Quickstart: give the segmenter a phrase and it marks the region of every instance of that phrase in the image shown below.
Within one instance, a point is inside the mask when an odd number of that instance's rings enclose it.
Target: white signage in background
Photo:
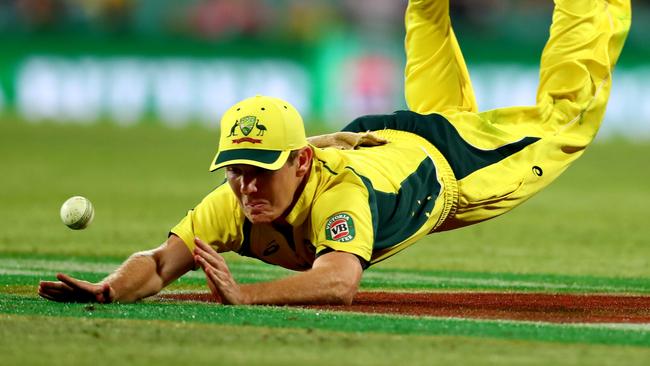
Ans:
[[[149,79],[149,65],[142,60],[127,58],[116,58],[108,60],[102,60],[97,68],[102,70],[106,78],[100,90],[102,90],[102,101],[98,107],[100,112],[104,112],[105,117],[121,125],[131,125],[142,119],[147,112],[149,101],[150,90]]]
[[[181,126],[196,121],[208,125],[217,125],[221,114],[236,101],[257,94],[273,95],[290,101],[304,115],[310,115],[311,86],[309,76],[303,67],[287,60],[202,60],[187,58],[150,59],[138,58],[97,58],[93,57],[69,58],[43,56],[28,58],[20,69],[16,84],[17,105],[19,112],[29,121],[36,122],[47,120],[63,123],[90,123],[106,118],[122,125],[131,125],[150,116],[170,126]]]
[[[155,59],[120,57],[101,58],[93,57],[67,58],[49,56],[28,58],[20,67],[15,90],[17,111],[27,120],[35,122],[47,120],[63,123],[92,123],[99,120],[106,119],[121,125],[131,125],[148,118],[156,119],[169,126],[180,126],[195,122],[215,127],[226,109],[238,100],[257,94],[277,96],[291,101],[308,121],[312,117],[331,122],[330,129],[336,129],[358,116],[369,113],[388,113],[404,107],[399,65],[388,58],[356,58],[340,67],[321,88],[330,87],[330,91],[320,90],[327,98],[321,115],[312,115],[312,79],[304,66],[288,60],[267,60],[171,58]],[[650,66],[628,67],[615,70],[613,87],[607,112],[599,137],[617,135],[638,138],[650,138]],[[498,64],[468,65],[480,110],[534,104],[538,82],[538,69],[534,66]],[[8,101],[0,89],[0,111]],[[372,78],[373,73],[382,74],[383,78]]]
[[[614,72],[612,89],[609,103],[607,109],[605,121],[601,127],[600,135],[604,136],[615,135],[637,138],[650,138],[650,67],[641,67],[637,68],[619,68]]]
[[[538,84],[538,69],[515,64],[480,64],[482,65],[469,66],[470,72],[470,76],[474,90],[478,106],[481,111],[502,107],[530,105],[535,104],[536,96],[536,91]]]

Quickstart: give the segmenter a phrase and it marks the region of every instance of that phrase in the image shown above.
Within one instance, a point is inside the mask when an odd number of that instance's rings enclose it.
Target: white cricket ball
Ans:
[[[61,219],[65,225],[74,230],[78,230],[86,228],[92,221],[94,217],[94,209],[90,201],[84,197],[80,196],[73,196],[64,202],[60,210]]]

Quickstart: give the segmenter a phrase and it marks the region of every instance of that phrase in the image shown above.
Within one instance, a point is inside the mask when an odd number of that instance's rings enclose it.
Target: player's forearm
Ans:
[[[337,276],[330,276],[326,271],[318,270],[310,270],[310,271],[293,276],[270,282],[242,285],[241,290],[244,296],[245,303],[250,304],[274,304],[278,305],[289,304],[350,304],[358,288],[358,284],[346,280]]]
[[[126,302],[133,302],[157,293],[161,290],[164,284],[163,280],[158,273],[158,265],[152,254],[152,251],[135,253],[130,257],[114,272],[101,282],[108,282],[114,291],[114,296],[113,301]]]
[[[346,253],[329,253],[319,259],[311,270],[289,277],[274,281],[240,286],[244,302],[250,304],[350,304],[357,291],[362,274],[362,270],[358,260],[354,255]]]

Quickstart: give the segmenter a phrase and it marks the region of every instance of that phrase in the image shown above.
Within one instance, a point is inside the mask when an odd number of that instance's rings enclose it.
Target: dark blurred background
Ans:
[[[402,96],[403,40],[403,15],[407,1],[389,0],[175,0],[0,0],[0,110],[5,117],[33,122],[52,121],[86,124],[104,120],[119,124],[156,123],[177,126],[195,124],[215,126],[223,110],[237,100],[256,94],[271,94],[288,99],[303,113],[310,124],[326,128],[338,128],[357,115],[371,113],[384,113],[405,107]],[[552,6],[552,0],[452,0],[452,19],[474,81],[480,109],[534,103],[539,55],[547,36]],[[646,39],[650,31],[650,0],[638,0],[633,3],[633,27],[616,75],[605,134],[650,137],[650,48]]]

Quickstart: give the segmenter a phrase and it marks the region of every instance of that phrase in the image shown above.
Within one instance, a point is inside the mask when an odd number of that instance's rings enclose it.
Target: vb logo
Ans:
[[[346,221],[344,219],[340,219],[332,223],[332,227],[330,228],[331,234],[333,240],[337,240],[349,234],[349,228]]]
[[[351,240],[354,238],[355,234],[354,226],[352,218],[346,213],[340,213],[342,214],[337,214],[329,218],[326,225],[326,236],[327,240],[337,241],[342,242],[346,242]]]

